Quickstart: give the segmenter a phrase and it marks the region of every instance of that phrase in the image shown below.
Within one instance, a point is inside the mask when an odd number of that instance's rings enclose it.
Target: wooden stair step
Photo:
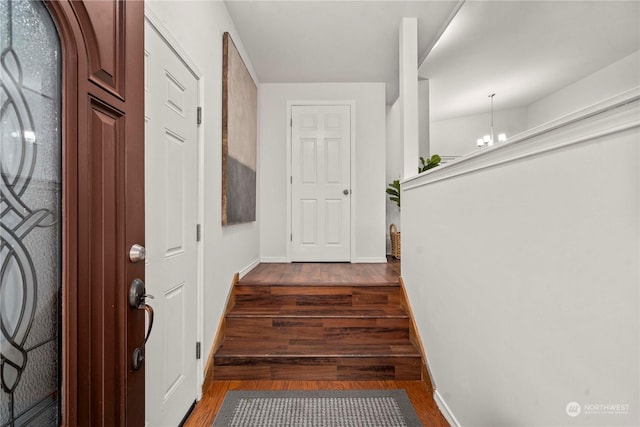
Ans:
[[[341,281],[337,282],[323,281],[314,282],[296,281],[279,281],[275,280],[271,281],[245,279],[240,280],[236,285],[257,286],[272,286],[281,288],[292,287],[312,287],[326,289],[351,286],[356,288],[371,287],[399,287],[399,283],[397,280],[391,281],[382,281],[378,282],[364,281]]]
[[[268,306],[300,306],[317,305],[346,306],[399,305],[402,300],[401,289],[397,286],[365,287],[341,286],[324,287],[296,286],[239,285],[235,286],[234,295],[236,305]]]
[[[268,317],[291,318],[305,317],[310,318],[400,318],[405,319],[409,317],[404,309],[391,307],[367,309],[363,307],[326,306],[322,307],[314,306],[295,306],[273,307],[266,306],[252,307],[236,306],[227,314],[227,318],[242,317]]]
[[[356,357],[363,358],[386,357],[420,357],[419,353],[407,339],[403,343],[395,344],[341,344],[325,340],[304,340],[257,342],[252,340],[230,339],[225,341],[214,357],[216,361],[222,358],[264,358],[281,357],[297,359],[312,358],[349,358]]]
[[[419,357],[354,357],[267,357],[221,358],[217,359],[214,365],[214,377],[219,380],[321,380],[333,381],[374,380],[419,380],[421,376],[421,361]]]
[[[390,265],[378,264],[323,263],[286,263],[282,264],[260,264],[241,280],[241,283],[262,284],[277,284],[281,285],[300,284],[319,286],[330,286],[343,284],[350,285],[385,285],[391,283],[396,285],[399,281],[399,270]]]
[[[329,318],[325,317],[315,318],[251,317],[229,317],[227,320],[226,339],[246,339],[264,341],[319,340],[338,343],[396,343],[403,342],[409,339],[409,320],[405,318]]]
[[[224,339],[214,355],[214,378],[221,380],[417,380],[421,379],[422,356],[413,343],[411,324],[403,292],[393,271],[384,269],[380,275],[379,266],[305,264],[280,266],[259,266],[234,287],[225,318]]]

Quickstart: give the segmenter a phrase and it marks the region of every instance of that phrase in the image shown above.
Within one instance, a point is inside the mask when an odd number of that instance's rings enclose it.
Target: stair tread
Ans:
[[[348,281],[340,282],[317,282],[313,283],[307,282],[295,282],[273,281],[243,279],[238,282],[238,285],[259,287],[264,286],[301,287],[306,287],[310,288],[315,287],[395,287],[400,287],[399,281],[368,282],[366,281],[360,282],[352,282]]]
[[[408,340],[403,344],[354,344],[344,345],[313,342],[311,343],[297,342],[293,343],[277,342],[272,341],[256,343],[255,341],[237,340],[232,339],[225,341],[215,355],[216,358],[319,358],[346,357],[350,358],[385,357],[420,357],[420,353],[416,349]]]
[[[382,307],[378,306],[369,308],[344,306],[266,306],[245,306],[241,305],[235,307],[227,313],[227,317],[259,317],[292,318],[300,317],[311,318],[409,318],[407,313],[402,307]]]

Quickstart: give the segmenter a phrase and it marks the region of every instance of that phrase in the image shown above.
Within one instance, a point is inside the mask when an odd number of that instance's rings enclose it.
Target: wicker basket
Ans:
[[[392,256],[397,259],[401,259],[401,233],[397,231],[397,228],[395,224],[390,224],[390,232],[391,246]]]

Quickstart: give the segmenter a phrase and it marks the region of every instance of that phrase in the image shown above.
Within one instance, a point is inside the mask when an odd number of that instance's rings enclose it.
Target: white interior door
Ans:
[[[145,108],[146,124],[145,141],[146,263],[146,290],[156,298],[147,301],[155,310],[155,321],[151,335],[146,345],[146,423],[151,426],[178,426],[197,396],[196,334],[197,326],[196,309],[197,251],[196,240],[198,177],[197,107],[198,97],[198,81],[176,53],[172,50],[149,23],[145,21]]]
[[[292,176],[291,189],[292,193],[291,222],[292,261],[350,261],[351,191],[350,179],[351,173],[351,117],[350,106],[292,106]]]

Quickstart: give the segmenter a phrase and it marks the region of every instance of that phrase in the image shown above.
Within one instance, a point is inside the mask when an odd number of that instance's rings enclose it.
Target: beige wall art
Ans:
[[[223,86],[222,151],[222,225],[228,225],[256,221],[256,174],[257,140],[257,87],[231,38],[228,32],[223,34]]]

